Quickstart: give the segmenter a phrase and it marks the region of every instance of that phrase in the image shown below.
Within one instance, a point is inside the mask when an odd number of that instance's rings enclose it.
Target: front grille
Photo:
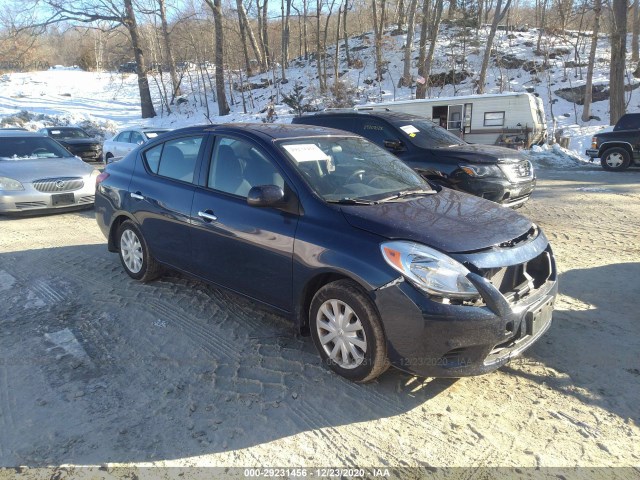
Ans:
[[[484,277],[505,296],[508,301],[514,302],[519,300],[542,286],[552,276],[552,266],[550,253],[546,250],[533,259],[523,263],[506,267],[486,269],[481,271],[482,276]]]
[[[511,163],[499,164],[499,166],[509,181],[514,182],[529,180],[533,177],[533,168],[531,162],[527,160],[525,160],[515,163]]]
[[[50,193],[55,193],[68,192],[78,190],[84,186],[84,182],[82,178],[74,177],[62,177],[58,178],[51,178],[35,180],[32,183],[35,189],[41,192]]]
[[[46,202],[42,201],[35,201],[33,202],[16,202],[15,204],[15,208],[21,210],[33,208],[40,208],[45,207],[47,206]]]

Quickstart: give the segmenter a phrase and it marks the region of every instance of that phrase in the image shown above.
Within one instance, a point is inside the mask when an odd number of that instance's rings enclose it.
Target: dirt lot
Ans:
[[[456,380],[418,379],[391,369],[375,383],[365,386],[348,383],[322,367],[309,338],[295,338],[286,320],[239,297],[172,273],[147,286],[128,279],[115,254],[109,254],[91,211],[25,219],[0,218],[0,466],[158,462],[162,465],[292,466],[640,466],[640,171],[613,174],[594,169],[542,172],[536,196],[522,211],[544,228],[556,252],[560,273],[561,292],[551,331],[521,359],[490,375]]]

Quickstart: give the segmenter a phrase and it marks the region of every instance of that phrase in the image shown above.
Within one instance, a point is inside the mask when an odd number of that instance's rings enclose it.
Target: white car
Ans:
[[[103,145],[103,158],[105,165],[123,157],[139,145],[143,144],[163,133],[170,131],[170,129],[154,128],[149,128],[143,127],[141,128],[130,128],[120,131],[110,139],[105,141]]]

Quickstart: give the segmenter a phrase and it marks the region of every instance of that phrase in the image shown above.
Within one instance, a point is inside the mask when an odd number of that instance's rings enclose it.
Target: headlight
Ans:
[[[461,299],[468,299],[478,297],[479,293],[475,287],[466,277],[469,271],[466,267],[446,255],[424,245],[405,241],[392,241],[381,244],[381,251],[387,263],[418,287],[429,294],[441,297]]]
[[[0,191],[2,190],[7,191],[11,191],[24,190],[23,185],[19,181],[6,177],[0,177]]]
[[[460,169],[470,176],[475,177],[500,177],[501,173],[499,168],[493,165],[460,165]]]

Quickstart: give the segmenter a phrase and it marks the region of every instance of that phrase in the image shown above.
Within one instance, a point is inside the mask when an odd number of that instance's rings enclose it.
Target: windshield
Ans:
[[[68,151],[52,139],[44,137],[26,137],[0,138],[0,160],[23,160],[37,158],[63,158],[74,157]]]
[[[81,129],[77,128],[62,128],[58,129],[49,129],[48,131],[50,136],[55,139],[81,138],[92,138],[88,134]]]
[[[424,148],[440,148],[467,144],[463,140],[444,129],[427,120],[413,119],[409,121],[392,121],[393,125],[399,128],[402,133],[410,142],[419,147]]]
[[[431,186],[409,167],[396,157],[364,139],[355,137],[314,137],[284,140],[277,144],[291,161],[311,188],[325,200],[330,202],[355,200],[368,201],[376,201],[407,190],[430,190]]]

